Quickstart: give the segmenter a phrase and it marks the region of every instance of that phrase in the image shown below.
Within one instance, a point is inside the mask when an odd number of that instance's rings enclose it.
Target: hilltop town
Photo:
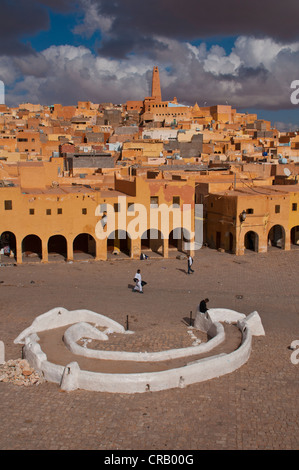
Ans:
[[[173,219],[165,228],[161,219],[154,228],[149,217],[151,209],[165,205],[177,208],[182,216],[184,206],[191,211],[190,233],[194,231],[196,205],[202,206],[202,243],[210,248],[242,255],[249,249],[259,253],[275,248],[289,250],[299,246],[299,194],[297,181],[299,166],[299,133],[293,132],[283,133],[272,127],[270,121],[260,120],[256,114],[240,113],[229,105],[205,106],[180,104],[176,97],[169,101],[163,101],[158,68],[153,67],[151,96],[139,101],[128,101],[124,104],[80,102],[73,106],[54,105],[48,106],[24,103],[15,108],[0,104],[0,217],[1,255],[20,263],[35,258],[46,263],[58,254],[68,261],[74,260],[82,252],[97,260],[105,260],[110,256],[125,256],[139,260],[141,253],[155,254],[167,258],[172,254],[185,253],[188,240],[188,232],[182,222]],[[107,211],[109,220],[109,207],[113,208],[116,224],[113,228],[107,222]],[[145,208],[145,221],[135,217],[141,205]],[[97,228],[111,227],[103,238],[97,236]],[[136,237],[136,226],[144,223],[144,227]],[[126,218],[122,217],[124,207]]]

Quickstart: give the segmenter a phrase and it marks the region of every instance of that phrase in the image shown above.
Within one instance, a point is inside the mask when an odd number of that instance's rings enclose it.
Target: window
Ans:
[[[30,207],[29,212],[30,215],[34,215],[34,211],[35,212],[33,208],[31,208]]]
[[[292,203],[292,211],[297,211],[297,203]]]
[[[83,215],[87,215],[87,209],[86,208],[82,208],[82,213]]]
[[[173,196],[173,205],[177,205],[180,206],[180,197],[178,196]]]
[[[150,206],[153,207],[157,207],[159,203],[159,198],[157,196],[154,196],[150,197]]]
[[[249,214],[253,214],[254,213],[254,209],[252,208],[250,208],[246,210],[246,213]]]
[[[46,215],[51,215],[51,209],[46,209]]]
[[[119,212],[120,210],[120,204],[116,203],[114,203],[114,212]]]
[[[12,210],[12,200],[5,200],[4,203],[4,209],[7,210]]]
[[[62,214],[62,208],[58,208],[57,210],[57,214],[60,215]]]
[[[280,205],[275,205],[275,213],[280,213]]]

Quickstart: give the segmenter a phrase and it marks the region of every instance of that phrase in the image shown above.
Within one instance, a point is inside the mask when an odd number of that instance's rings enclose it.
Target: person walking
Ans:
[[[195,271],[192,268],[193,263],[193,259],[190,254],[188,257],[188,274],[192,273]]]
[[[140,271],[140,269],[138,269],[135,275],[134,280],[136,284],[134,288],[133,287],[133,292],[136,292],[143,293],[142,284],[142,279]]]

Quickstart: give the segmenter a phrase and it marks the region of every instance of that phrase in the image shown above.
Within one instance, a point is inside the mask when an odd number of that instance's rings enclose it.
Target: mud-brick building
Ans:
[[[286,250],[299,247],[299,187],[295,185],[285,186],[260,186],[252,188],[239,188],[232,190],[210,193],[205,200],[205,219],[204,226],[205,240],[210,247],[220,249],[240,255],[244,254],[248,249],[260,253],[275,248]]]
[[[10,183],[0,184],[0,249],[9,249],[17,263],[34,260],[45,262],[51,261],[54,255],[60,255],[66,260],[75,260],[83,253],[97,260],[106,260],[110,253],[122,254],[131,258],[139,258],[142,251],[154,252],[167,259],[170,250],[184,250],[194,231],[194,183],[186,181],[158,180],[149,180],[139,176],[123,178],[115,176],[111,187],[102,189],[100,184],[95,181],[94,185],[73,183],[71,178],[63,178],[59,172],[62,159],[57,158],[47,163],[42,162],[30,164],[18,165],[18,171]],[[189,213],[187,227],[182,212],[186,205]],[[174,204],[177,212],[168,211]]]

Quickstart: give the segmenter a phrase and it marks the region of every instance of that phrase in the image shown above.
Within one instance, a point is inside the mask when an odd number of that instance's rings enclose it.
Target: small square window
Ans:
[[[30,208],[29,210],[29,214],[32,215],[34,215],[35,211],[33,208]]]
[[[280,205],[275,205],[275,213],[280,213]]]
[[[254,213],[254,209],[252,208],[250,208],[246,210],[246,213],[249,214],[253,214]]]
[[[297,203],[292,203],[292,211],[297,211]]]
[[[158,197],[157,196],[154,196],[150,197],[150,206],[153,207],[157,207],[159,203]]]
[[[51,215],[51,209],[46,209],[46,215]]]
[[[87,209],[86,208],[82,208],[82,214],[85,215],[87,214]]]
[[[5,200],[4,202],[4,206],[5,210],[12,210],[12,200]]]
[[[57,210],[57,214],[60,215],[62,214],[62,208],[58,208]]]
[[[180,197],[178,196],[174,196],[173,199],[173,205],[177,205],[180,206]]]

